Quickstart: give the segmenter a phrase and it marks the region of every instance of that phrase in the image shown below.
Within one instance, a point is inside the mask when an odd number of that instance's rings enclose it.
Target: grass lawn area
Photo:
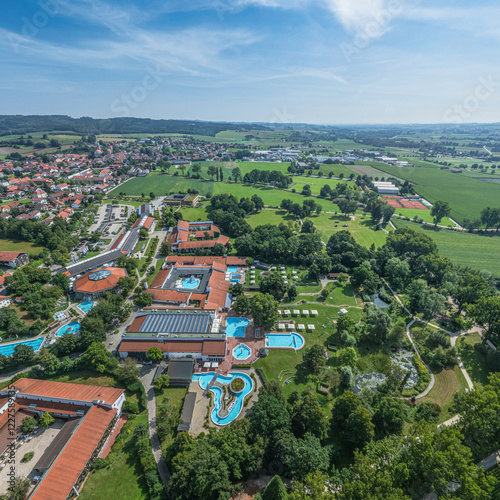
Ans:
[[[309,218],[313,223],[322,236],[322,240],[327,243],[330,236],[336,232],[343,230],[348,230],[352,235],[356,242],[361,245],[368,248],[374,243],[376,248],[382,246],[386,241],[386,233],[377,228],[378,226],[372,222],[371,218],[359,216],[346,216],[326,214],[315,215]],[[347,227],[343,227],[343,224],[347,224]],[[334,223],[338,220],[338,224]]]
[[[240,183],[215,182],[213,188],[213,194],[228,193],[233,194],[239,199],[243,197],[250,198],[255,194],[261,197],[265,205],[273,207],[279,207],[283,199],[289,199],[295,203],[302,205],[306,199],[314,199],[314,201],[322,206],[323,211],[339,211],[338,206],[329,200],[325,200],[317,198],[309,198],[297,193],[290,192],[271,187],[257,186]]]
[[[104,201],[103,199],[103,204],[113,204],[113,202],[118,201],[119,203],[112,206],[122,205],[126,205],[130,206],[134,208],[138,208],[145,203],[120,199],[116,200],[112,199],[105,199]],[[147,196],[149,196],[149,192],[147,193],[143,193]],[[120,191],[119,189],[118,187],[118,191]],[[113,193],[116,194],[118,193]]]
[[[486,363],[485,357],[480,353],[474,349],[474,345],[482,342],[480,334],[476,332],[473,332],[457,339],[456,345],[460,356],[468,373],[476,388],[480,388],[488,383],[488,376],[489,372]]]
[[[432,389],[426,397],[418,400],[418,402],[429,401],[439,404],[441,408],[441,413],[439,419],[439,424],[449,419],[453,416],[448,410],[453,402],[453,395],[458,392],[464,392],[467,387],[467,384],[458,366],[454,367],[456,368],[443,370],[438,373],[434,373],[435,379],[435,383]]]
[[[247,220],[247,221],[252,228],[262,225],[270,224],[274,225],[278,225],[281,223],[287,224],[291,221],[295,224],[299,222],[295,217],[287,213],[283,210],[277,210],[265,209],[257,213],[251,215]]]
[[[121,431],[126,437],[123,441],[115,443],[109,456],[111,467],[92,472],[88,478],[79,497],[82,500],[105,500],[116,498],[123,500],[146,500],[149,496],[139,459],[134,452],[132,445],[133,431],[137,425],[142,423],[147,425],[147,412],[143,412],[134,419],[127,422]]]
[[[425,222],[434,223],[434,221],[430,210],[416,209],[406,209],[400,208],[402,209],[396,209],[396,213],[412,219],[416,216],[420,218]],[[450,227],[455,227],[455,225],[449,218],[444,218],[440,221],[439,225]]]
[[[0,239],[0,251],[12,251],[32,253],[41,253],[44,249],[43,247],[39,246],[32,242],[27,242],[18,240],[14,240]]]
[[[500,261],[498,258],[500,251],[500,237],[494,235],[488,236],[442,229],[436,229],[411,222],[393,218],[393,223],[397,228],[404,227],[410,227],[418,231],[423,232],[432,238],[437,244],[441,256],[448,257],[454,264],[481,270],[485,270],[489,271],[497,276],[500,276]]]
[[[333,187],[340,183],[345,182],[352,184],[350,185],[354,185],[353,181],[346,180],[330,179],[326,179],[315,177],[311,177],[295,176],[293,179],[293,184],[289,187],[295,189],[299,192],[301,192],[304,186],[308,183],[311,188],[311,192],[315,195],[319,195],[322,187],[326,185]]]
[[[213,182],[206,180],[200,180],[164,174],[156,171],[145,177],[136,177],[126,182],[122,185],[114,189],[110,194],[117,196],[121,192],[131,196],[141,196],[142,192],[147,197],[151,191],[157,196],[164,196],[172,192],[178,192],[182,191],[187,192],[187,189],[197,189],[203,195],[210,191],[213,191]],[[170,170],[173,174],[173,169]]]
[[[334,284],[328,284],[329,294],[325,302],[325,303],[340,306],[354,306],[358,305],[355,300],[352,288],[349,284],[343,286]]]
[[[161,415],[158,415],[158,409],[163,402],[167,401],[177,407],[179,416],[180,417],[184,400],[187,393],[187,387],[169,387],[165,389],[161,394],[156,396],[157,406],[157,418],[161,420]],[[173,436],[168,436],[161,444],[162,448],[165,452],[166,448],[172,443]]]
[[[192,222],[210,220],[209,215],[206,208],[207,208],[208,204],[204,204],[196,207],[182,208],[180,211],[184,220]]]

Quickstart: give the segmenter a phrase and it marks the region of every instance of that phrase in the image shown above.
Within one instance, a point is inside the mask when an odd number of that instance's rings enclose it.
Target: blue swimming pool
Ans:
[[[67,333],[71,333],[74,334],[78,332],[80,328],[80,322],[70,322],[62,327],[57,331],[56,336],[61,336]]]
[[[273,348],[288,348],[297,350],[302,348],[305,343],[304,338],[300,335],[296,333],[287,334],[266,334],[266,347]]]
[[[233,274],[238,272],[238,267],[234,266],[228,266],[227,268],[227,272]]]
[[[92,301],[86,301],[81,303],[76,307],[85,313],[88,313],[92,308],[94,304],[94,302]]]
[[[7,356],[11,356],[14,352],[15,346],[20,344],[30,346],[36,351],[40,349],[40,347],[43,343],[44,337],[41,337],[34,340],[22,341],[10,343],[11,344],[0,345],[0,354]]]
[[[238,274],[232,274],[231,277],[230,282],[233,283],[240,283],[241,281],[242,275]]]
[[[245,328],[251,323],[247,318],[239,317],[227,317],[226,336],[229,337],[245,337]]]
[[[229,384],[233,378],[241,378],[244,382],[244,389],[239,393],[235,395],[235,400],[233,405],[226,417],[219,417],[218,413],[221,407],[221,401],[223,396],[223,392],[221,388],[216,386],[211,387],[210,390],[215,395],[214,400],[215,407],[212,411],[211,418],[214,423],[221,426],[231,423],[240,413],[242,409],[245,397],[253,390],[253,383],[251,377],[245,373],[235,372],[229,372],[227,376],[218,375],[217,381],[223,384]],[[192,379],[194,381],[198,380],[201,388],[205,390],[209,383],[215,375],[215,373],[211,372],[209,373],[197,374],[193,374]]]
[[[196,278],[192,277],[191,277],[183,280],[181,285],[182,285],[183,288],[188,289],[194,289],[198,287],[200,283],[200,280]]]
[[[241,360],[245,360],[250,357],[251,353],[251,348],[249,347],[245,344],[239,344],[238,346],[233,349],[233,355],[236,359]]]

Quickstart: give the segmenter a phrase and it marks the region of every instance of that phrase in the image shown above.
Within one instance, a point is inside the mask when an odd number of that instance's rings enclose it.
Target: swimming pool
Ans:
[[[250,357],[251,353],[251,348],[249,347],[245,344],[239,344],[238,346],[233,349],[233,355],[236,359],[241,360],[245,360]]]
[[[87,313],[91,310],[95,302],[91,301],[86,301],[81,303],[77,306],[82,312]]]
[[[231,274],[233,274],[238,272],[238,267],[234,266],[228,266],[227,268],[227,272]]]
[[[229,337],[244,337],[246,328],[250,323],[249,319],[242,317],[227,317],[226,336]]]
[[[266,347],[273,348],[289,348],[297,350],[302,348],[304,346],[305,342],[304,338],[300,335],[296,333],[289,334],[266,334]]]
[[[11,356],[14,352],[14,348],[18,345],[22,344],[23,345],[31,346],[34,351],[38,351],[43,342],[44,337],[43,337],[33,340],[14,342],[10,344],[0,345],[0,354],[7,356]]]
[[[233,283],[240,283],[242,276],[241,274],[232,274],[231,277],[230,282]]]
[[[200,280],[191,276],[190,278],[187,278],[182,281],[181,286],[186,289],[194,289],[198,287],[200,283]]]
[[[62,327],[57,331],[56,336],[62,336],[63,334],[70,333],[74,334],[78,332],[80,328],[80,322],[70,322]]]
[[[236,399],[233,402],[233,406],[225,417],[219,417],[218,413],[221,407],[221,401],[223,396],[223,392],[221,388],[216,386],[211,387],[210,390],[215,395],[214,400],[215,407],[212,411],[211,418],[214,423],[221,426],[231,423],[240,413],[242,409],[245,397],[253,390],[253,383],[251,377],[245,373],[235,372],[229,372],[227,376],[218,375],[217,381],[223,384],[228,385],[235,378],[241,378],[244,382],[244,389],[239,393],[234,395]],[[193,374],[192,379],[194,381],[198,380],[201,388],[206,389],[209,383],[215,375],[214,371],[209,373],[197,374]]]

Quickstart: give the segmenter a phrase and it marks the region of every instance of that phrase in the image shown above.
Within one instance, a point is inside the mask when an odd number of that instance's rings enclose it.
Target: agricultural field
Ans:
[[[500,250],[500,237],[491,232],[491,236],[486,236],[463,232],[440,229],[435,229],[429,226],[425,226],[393,217],[392,221],[397,228],[404,227],[410,227],[418,231],[422,231],[429,236],[437,243],[439,252],[443,256],[447,257],[455,264],[481,270],[486,270],[500,277],[500,261],[498,257]]]
[[[148,197],[151,191],[157,196],[164,196],[172,192],[187,192],[188,189],[196,189],[202,194],[213,191],[213,182],[206,180],[199,180],[163,174],[159,172],[154,172],[145,177],[136,177],[129,180],[109,193],[116,196],[120,193],[131,196],[140,196],[143,194]]]
[[[439,200],[449,202],[452,210],[452,217],[461,222],[466,218],[471,219],[478,218],[482,209],[488,206],[493,207],[498,207],[500,198],[500,183],[482,181],[478,179],[453,173],[435,167],[396,167],[385,165],[378,168],[387,174],[393,175],[411,182],[415,184],[415,190],[422,196],[433,202]]]

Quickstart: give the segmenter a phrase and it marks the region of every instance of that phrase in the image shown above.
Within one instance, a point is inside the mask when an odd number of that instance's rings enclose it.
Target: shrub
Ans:
[[[235,378],[232,380],[230,385],[233,392],[239,392],[243,390],[244,386],[244,382],[241,378],[237,377],[239,378]]]
[[[25,454],[24,453],[23,460],[25,462],[29,462],[33,457],[35,452],[31,451]]]
[[[136,402],[131,402],[133,401],[126,400],[123,404],[122,408],[124,413],[131,413],[135,414],[139,413],[139,404]]]
[[[352,387],[354,384],[354,374],[352,368],[349,366],[342,366],[339,370],[340,374],[341,384],[345,386],[346,387]]]
[[[418,421],[424,420],[429,423],[437,423],[441,412],[441,407],[437,403],[429,402],[423,402],[418,405],[415,412],[415,420]]]
[[[416,352],[413,356],[413,364],[417,370],[418,376],[418,381],[416,385],[415,384],[415,389],[418,393],[423,392],[431,380],[430,374],[426,368],[421,361]]]
[[[109,467],[110,463],[109,458],[107,457],[105,458],[96,458],[92,466],[92,469],[95,470],[105,469],[105,468]]]

